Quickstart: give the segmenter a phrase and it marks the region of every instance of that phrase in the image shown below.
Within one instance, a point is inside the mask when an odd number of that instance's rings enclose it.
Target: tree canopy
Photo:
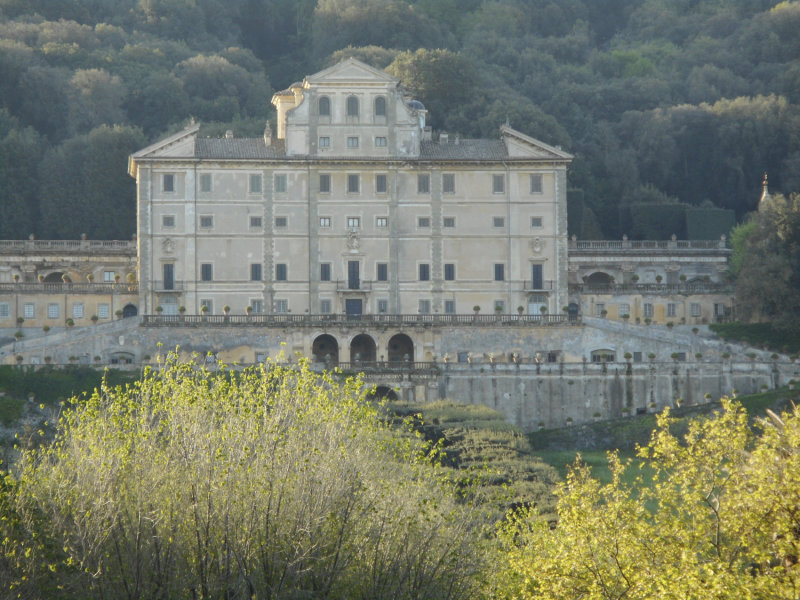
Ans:
[[[505,525],[496,592],[499,597],[520,599],[629,599],[738,598],[781,599],[795,598],[800,588],[800,519],[797,512],[800,505],[800,412],[798,408],[766,425],[756,437],[741,406],[724,398],[720,415],[693,423],[683,440],[669,431],[670,413],[661,414],[650,444],[639,452],[644,469],[634,462],[622,462],[613,454],[608,458],[613,477],[607,485],[594,480],[587,468],[577,463],[558,490],[558,524],[553,526],[531,514],[521,514]],[[625,478],[632,473],[633,483]]]
[[[150,143],[195,117],[205,124],[203,134],[232,128],[240,135],[260,133],[273,113],[268,101],[272,89],[281,89],[345,56],[356,56],[401,77],[404,86],[426,104],[433,127],[466,137],[495,137],[502,122],[575,154],[570,176],[571,198],[582,198],[581,207],[571,210],[587,217],[570,223],[570,232],[580,236],[670,237],[674,223],[631,229],[627,206],[653,200],[653,190],[685,207],[683,230],[689,235],[703,234],[687,224],[689,209],[710,200],[716,208],[732,210],[739,221],[757,205],[760,176],[767,170],[774,190],[789,194],[800,189],[800,58],[796,33],[800,17],[800,1],[744,0],[728,1],[530,0],[221,0],[0,0],[0,106],[15,122],[1,133],[10,145],[27,129],[37,138],[39,162],[65,144],[101,126],[140,128]],[[16,236],[72,234],[48,231],[39,200],[14,219],[30,225],[14,231]],[[86,197],[112,198],[100,180],[84,182]],[[109,239],[118,233],[91,222],[83,227]],[[0,213],[20,213],[14,201],[1,195]],[[24,175],[14,164],[1,164],[0,172]],[[33,184],[15,182],[14,189],[31,188],[32,196],[42,196]],[[101,199],[92,211],[100,214],[109,209]]]
[[[481,520],[435,459],[435,448],[422,443],[409,429],[395,430],[365,396],[367,389],[357,378],[341,382],[334,374],[316,375],[303,364],[294,368],[271,364],[237,373],[224,368],[214,373],[170,359],[159,371],[148,370],[135,386],[101,389],[63,413],[54,443],[24,452],[13,473],[0,477],[0,579],[3,597],[228,598],[276,597],[377,598],[468,598],[477,593],[482,562]]]

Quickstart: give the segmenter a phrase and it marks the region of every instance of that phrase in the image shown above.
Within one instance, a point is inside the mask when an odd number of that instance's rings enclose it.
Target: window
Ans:
[[[331,281],[331,263],[320,263],[320,281]]]
[[[280,314],[284,314],[289,312],[288,305],[288,300],[282,299],[277,299],[275,302],[275,312]]]
[[[103,281],[107,283],[113,283],[115,280],[115,272],[113,271],[104,271],[103,276]]]
[[[98,319],[106,319],[110,318],[110,305],[107,303],[98,304],[97,309]]]
[[[322,148],[329,148],[330,146],[330,137],[326,136],[323,136],[319,137],[319,147]]]
[[[543,222],[541,217],[531,217],[530,224],[531,224],[531,228],[540,228],[543,226]]]
[[[429,228],[430,226],[430,218],[428,217],[418,217],[418,227],[421,228]]]
[[[504,281],[505,277],[504,276],[504,264],[500,263],[496,263],[494,266],[494,281]]]
[[[421,314],[429,314],[431,311],[431,304],[430,300],[424,299],[420,299],[418,303],[418,312]]]
[[[530,194],[541,194],[543,190],[542,183],[542,174],[530,174]]]
[[[386,117],[386,100],[384,97],[380,96],[375,99],[374,104],[374,112],[376,117]]]
[[[377,307],[378,313],[382,314],[386,314],[388,311],[388,300],[384,299],[379,299],[377,302]]]
[[[250,281],[262,281],[262,264],[258,263],[251,263],[250,268]]]
[[[284,216],[280,216],[275,218],[275,227],[278,228],[283,228],[287,227],[288,222],[288,218]]]
[[[205,193],[212,192],[212,178],[211,174],[204,173],[200,175],[200,191]]]
[[[59,317],[60,313],[60,308],[59,304],[55,303],[49,303],[48,305],[47,314],[48,318],[54,319]]]
[[[348,138],[347,136],[346,144],[348,148],[358,148],[359,146],[359,138],[356,136],[349,136]]]
[[[633,354],[633,361],[636,362],[642,362],[642,352],[640,351],[634,351]]]
[[[162,192],[175,192],[174,178],[174,174],[164,174],[162,177]]]
[[[205,312],[209,314],[213,314],[213,300],[209,299],[200,299],[201,312]],[[205,308],[205,311],[202,309]]]
[[[252,310],[252,313],[259,314],[263,314],[263,300],[259,299],[252,299],[250,302],[250,306]]]
[[[277,193],[286,193],[287,189],[287,178],[286,174],[276,174],[274,177],[274,191]]]
[[[347,220],[347,225],[349,229],[356,229],[360,228],[360,217],[348,217]]]
[[[210,263],[202,263],[201,266],[201,281],[209,282],[213,280],[213,265]]]
[[[330,100],[328,97],[323,96],[319,98],[318,107],[318,111],[320,116],[327,116],[329,117],[331,113],[331,109]]]
[[[360,187],[360,176],[356,174],[349,174],[347,177],[347,193],[359,193]]]
[[[80,319],[84,317],[84,303],[74,303],[72,309],[72,317],[76,319]]]
[[[375,183],[376,193],[387,193],[387,175],[383,174],[376,175]]]
[[[505,189],[505,179],[504,175],[492,175],[492,189],[493,193],[497,194],[504,193]]]
[[[25,303],[23,307],[23,317],[27,319],[31,319],[35,317],[35,303]]]
[[[426,194],[430,193],[430,174],[418,174],[417,179],[417,190],[418,194]]]
[[[430,265],[426,263],[421,263],[423,264],[419,264],[419,281],[430,281]]]
[[[331,304],[331,300],[329,299],[323,299],[321,300],[320,301],[320,312],[323,314],[330,314],[332,311]]]
[[[250,216],[249,219],[249,226],[252,228],[261,228],[262,226],[262,217],[258,216]]]
[[[595,350],[591,352],[591,362],[596,363],[609,362],[613,362],[617,359],[614,350],[601,349],[599,350]]]
[[[455,193],[455,174],[443,174],[442,179],[442,192],[448,194]]]
[[[701,315],[701,308],[699,303],[691,303],[690,306],[690,313],[692,317],[700,317]]]
[[[329,217],[320,217],[319,222],[319,226],[322,228],[330,228],[331,226],[331,218]]]
[[[380,228],[384,228],[388,227],[388,217],[376,217],[376,227]]]
[[[330,174],[320,174],[319,179],[319,193],[330,193],[331,189],[331,179]]]
[[[667,303],[666,314],[667,317],[676,317],[676,304],[674,303]]]
[[[501,228],[505,227],[505,221],[504,217],[493,217],[492,221],[495,228]]]
[[[6,302],[2,302],[4,303],[0,303],[0,318],[9,318],[10,316],[10,304]]]
[[[287,281],[287,264],[283,263],[277,263],[276,266],[276,281]]]
[[[262,176],[259,174],[251,174],[249,177],[249,192],[255,194],[262,192]]]
[[[653,308],[653,304],[651,303],[644,303],[643,306],[643,314],[645,318],[652,318],[654,313]]]
[[[455,226],[455,217],[444,217],[443,222],[443,226],[446,228],[454,228]]]
[[[725,316],[726,310],[726,305],[723,303],[714,303],[714,316],[717,317],[721,317]]]
[[[213,227],[214,221],[213,216],[205,215],[200,217],[200,227],[203,228],[209,229]]]
[[[444,279],[447,281],[455,281],[455,264],[451,263],[445,263],[444,266]]]
[[[376,281],[388,281],[388,263],[376,263]]]
[[[175,226],[175,216],[173,215],[163,215],[162,218],[162,226],[165,228],[174,228]]]
[[[358,99],[354,96],[349,96],[346,101],[346,115],[349,117],[359,117],[359,103]]]
[[[604,303],[596,303],[595,306],[595,316],[599,316],[597,317],[603,316],[606,312],[606,307]]]
[[[626,315],[630,316],[630,304],[626,303],[622,303],[618,305],[618,312],[619,316]]]
[[[444,303],[444,312],[447,314],[455,314],[456,310],[456,305],[455,300],[445,300]]]
[[[532,289],[540,290],[544,289],[543,278],[543,264],[531,264],[532,285]]]
[[[493,303],[495,312],[498,313],[504,313],[505,311],[505,301],[503,300],[495,300]]]
[[[387,138],[384,136],[378,136],[376,137],[375,138],[375,147],[386,147],[387,145]]]

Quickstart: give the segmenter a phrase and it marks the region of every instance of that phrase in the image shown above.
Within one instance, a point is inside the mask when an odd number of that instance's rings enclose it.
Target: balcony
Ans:
[[[358,280],[354,281],[342,280],[336,280],[336,291],[340,293],[367,292],[372,291],[372,282],[367,280]]]
[[[527,280],[523,282],[523,292],[547,292],[555,290],[555,282],[551,280]]]
[[[153,281],[152,286],[153,291],[161,293],[166,292],[180,292],[184,291],[185,287],[185,282],[173,280],[174,281]]]

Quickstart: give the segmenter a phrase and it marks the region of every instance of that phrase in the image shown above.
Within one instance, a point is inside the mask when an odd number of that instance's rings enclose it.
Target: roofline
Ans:
[[[550,145],[537,139],[520,132],[507,125],[502,125],[500,129],[501,138],[506,135],[519,139],[529,144],[540,147],[557,155],[564,160],[570,161],[574,159],[574,155],[566,152],[559,148]]]

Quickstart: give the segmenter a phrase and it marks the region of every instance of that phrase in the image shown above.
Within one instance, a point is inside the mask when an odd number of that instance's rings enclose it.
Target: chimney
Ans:
[[[233,131],[231,130],[226,130],[225,135],[225,139],[233,139]]]
[[[267,121],[266,124],[263,136],[264,136],[265,145],[268,147],[271,146],[272,138],[272,131],[271,126],[269,121]]]
[[[442,144],[448,144],[449,140],[449,138],[448,133],[444,131],[440,133],[439,139],[439,143]]]
[[[461,136],[457,135],[455,137],[455,145],[459,145],[460,141],[460,137]]]

